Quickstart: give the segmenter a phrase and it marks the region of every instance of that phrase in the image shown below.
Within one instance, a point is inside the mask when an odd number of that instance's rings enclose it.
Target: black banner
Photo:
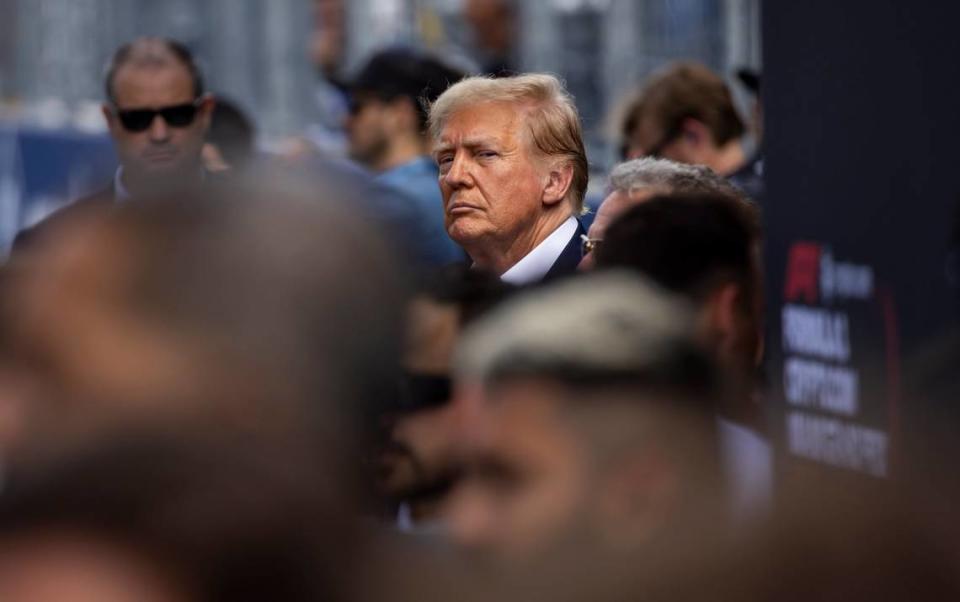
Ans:
[[[898,0],[816,1],[764,3],[763,9],[766,202],[765,206],[768,343],[773,428],[788,465],[827,466],[883,479],[898,474],[914,446],[927,436],[917,427],[930,412],[931,396],[910,375],[917,356],[951,338],[958,307],[956,261],[960,160],[960,39],[955,30],[960,20],[960,3],[906,3]],[[957,413],[940,407],[937,420],[954,420]]]

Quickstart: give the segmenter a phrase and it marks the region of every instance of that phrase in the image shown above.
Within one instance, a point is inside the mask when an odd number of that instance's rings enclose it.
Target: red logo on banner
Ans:
[[[819,295],[818,287],[821,249],[820,244],[809,242],[797,242],[791,246],[788,257],[785,286],[785,300],[790,301],[795,301],[801,298],[809,304],[813,304],[817,302]]]

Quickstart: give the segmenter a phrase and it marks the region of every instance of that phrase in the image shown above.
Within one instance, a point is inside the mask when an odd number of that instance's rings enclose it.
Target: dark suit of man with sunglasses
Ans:
[[[204,93],[202,78],[189,50],[175,41],[159,38],[141,38],[119,48],[111,60],[105,80],[106,101],[102,108],[120,163],[113,181],[105,189],[71,203],[36,226],[19,234],[14,244],[15,252],[39,236],[49,223],[86,210],[109,206],[133,198],[174,192],[178,189],[198,185],[210,177],[201,166],[201,151],[209,126],[214,103],[212,96]]]

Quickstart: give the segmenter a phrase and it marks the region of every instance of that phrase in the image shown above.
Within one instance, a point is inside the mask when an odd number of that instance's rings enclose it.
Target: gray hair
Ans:
[[[622,272],[608,272],[600,274],[591,274],[531,292],[503,306],[468,329],[455,358],[455,373],[459,377],[489,385],[509,378],[544,377],[571,384],[581,384],[629,381],[634,383],[673,387],[707,387],[713,383],[711,364],[694,339],[694,318],[688,305],[639,276]]]
[[[678,163],[670,160],[649,157],[645,157],[620,163],[611,172],[609,178],[611,190],[629,194],[638,190],[652,188],[662,189],[669,194],[718,194],[741,200],[747,200],[742,192],[728,181],[707,167],[703,166]]]

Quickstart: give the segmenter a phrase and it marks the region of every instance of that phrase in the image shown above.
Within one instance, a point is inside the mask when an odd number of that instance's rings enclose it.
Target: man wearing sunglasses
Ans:
[[[134,198],[166,194],[203,183],[209,177],[202,168],[201,153],[215,103],[212,96],[204,93],[203,80],[189,50],[179,43],[168,39],[145,37],[124,45],[115,52],[108,67],[105,82],[106,101],[102,107],[120,165],[113,180],[105,189],[78,200],[34,227],[20,233],[14,244],[15,252],[38,236],[47,222],[61,219],[78,211],[108,206]]]
[[[169,187],[201,182],[204,177],[200,157],[214,104],[212,97],[204,93],[202,79],[189,51],[177,42],[156,38],[141,38],[119,49],[113,57],[106,79],[106,102],[103,109],[121,166],[114,182],[113,193],[117,200],[151,194]]]

